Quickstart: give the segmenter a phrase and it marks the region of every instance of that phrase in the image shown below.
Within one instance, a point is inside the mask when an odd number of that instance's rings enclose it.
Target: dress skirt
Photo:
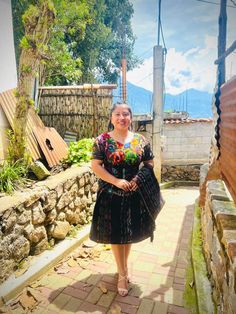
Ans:
[[[98,243],[115,244],[125,244],[138,242],[153,236],[153,232],[155,228],[155,223],[149,214],[142,200],[140,195],[137,191],[133,192],[126,192],[122,190],[112,191],[102,189],[98,191],[97,198],[94,210],[90,234],[90,239]]]

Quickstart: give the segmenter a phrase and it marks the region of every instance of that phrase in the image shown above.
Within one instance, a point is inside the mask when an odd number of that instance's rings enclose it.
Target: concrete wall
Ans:
[[[6,134],[5,132],[7,128],[10,128],[10,126],[4,112],[3,111],[0,104],[0,164],[2,160],[6,158],[7,146],[7,141]]]
[[[163,163],[171,164],[176,162],[181,164],[188,163],[204,163],[208,161],[209,157],[211,139],[213,131],[212,126],[212,122],[197,122],[193,123],[164,124],[163,153]]]
[[[210,120],[206,122],[170,123],[164,123],[163,127],[162,146],[162,163],[165,165],[174,165],[197,164],[202,164],[208,162],[209,158],[211,140],[213,132],[213,121]],[[141,132],[152,144],[152,129],[151,124],[147,124],[145,132]]]

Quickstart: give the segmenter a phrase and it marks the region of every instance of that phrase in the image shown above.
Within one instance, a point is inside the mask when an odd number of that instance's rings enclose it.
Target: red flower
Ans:
[[[114,152],[111,154],[110,154],[109,158],[112,162],[115,165],[123,162],[125,157],[125,155],[123,151],[119,150],[119,151]]]
[[[118,150],[119,148],[120,150],[123,146],[123,144],[119,142],[116,142]]]

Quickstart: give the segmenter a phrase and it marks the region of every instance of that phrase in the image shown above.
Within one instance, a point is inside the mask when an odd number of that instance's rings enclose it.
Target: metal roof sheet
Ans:
[[[42,121],[35,111],[33,107],[29,109],[26,130],[26,135],[27,147],[34,160],[40,159],[45,157],[50,167],[54,166],[58,164],[62,158],[66,157],[67,151],[67,146],[63,139],[60,136],[55,129],[45,127]],[[0,103],[12,129],[13,129],[13,124],[14,116],[16,105],[16,98],[14,94],[15,89],[13,89],[0,93]],[[53,150],[50,150],[46,143],[47,138],[51,144],[52,143]]]
[[[43,124],[41,120],[37,115],[34,110],[33,108],[30,108],[28,115],[28,117],[26,129],[26,133],[27,147],[32,156],[33,159],[36,160],[42,157],[42,152],[41,152],[37,141],[33,133],[33,127],[36,126],[43,126]],[[0,93],[0,104],[8,120],[10,125],[13,130],[13,124],[14,116],[16,105],[16,98],[14,94],[15,89],[11,89],[2,93]]]
[[[206,123],[213,122],[213,119],[211,118],[189,118],[187,119],[166,119],[164,120],[164,124],[180,124],[191,123],[204,122]]]
[[[117,87],[117,85],[115,84],[84,84],[82,85],[61,86],[40,86],[39,89],[42,90],[64,90],[79,89],[83,90],[90,89],[116,89]]]
[[[235,174],[236,156],[236,75],[231,80],[225,83],[221,88],[220,105],[221,113],[221,117],[219,125],[220,129],[220,136],[219,140],[220,146],[220,165],[223,177],[232,196],[236,203],[236,178]]]
[[[35,136],[41,148],[50,167],[54,167],[53,166],[58,164],[61,160],[67,156],[68,147],[66,143],[65,142],[54,128],[45,127],[43,128],[39,127],[35,127],[33,130]]]

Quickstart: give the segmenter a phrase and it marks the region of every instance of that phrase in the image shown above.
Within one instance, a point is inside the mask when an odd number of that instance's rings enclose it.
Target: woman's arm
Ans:
[[[133,191],[137,191],[135,190],[139,187],[138,186],[136,182],[135,178],[131,180],[130,183],[130,190]],[[147,165],[152,167],[152,168],[154,167],[154,163],[153,158],[152,160],[144,161],[143,160],[144,165]]]
[[[152,169],[154,167],[154,163],[153,159],[149,160],[142,162],[146,165],[148,165],[152,166]]]
[[[96,175],[104,181],[105,181],[114,185],[121,189],[125,190],[126,191],[130,190],[130,184],[127,180],[123,179],[119,179],[114,176],[107,171],[103,166],[103,162],[102,160],[94,159],[91,161],[91,165],[92,169]]]

